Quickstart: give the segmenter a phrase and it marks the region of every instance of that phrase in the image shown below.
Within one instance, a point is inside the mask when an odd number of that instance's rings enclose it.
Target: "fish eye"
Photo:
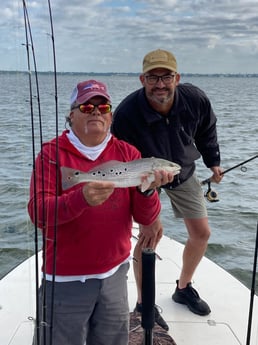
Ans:
[[[75,176],[79,176],[80,174],[77,170],[74,174]]]

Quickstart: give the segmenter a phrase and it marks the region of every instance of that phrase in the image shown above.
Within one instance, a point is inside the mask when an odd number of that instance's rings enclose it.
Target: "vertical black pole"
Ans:
[[[153,345],[153,337],[152,330],[154,326],[155,318],[154,314],[155,298],[155,254],[154,250],[150,248],[142,249],[142,321],[141,325],[144,330],[144,340],[143,345]]]
[[[257,225],[256,238],[254,254],[253,272],[252,279],[251,294],[250,299],[249,314],[248,325],[247,334],[246,345],[248,345],[250,344],[251,334],[252,323],[253,307],[254,298],[255,294],[256,276],[257,264],[258,246],[258,222]]]

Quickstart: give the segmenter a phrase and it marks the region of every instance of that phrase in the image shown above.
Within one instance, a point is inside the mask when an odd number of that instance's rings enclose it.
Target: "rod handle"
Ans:
[[[141,324],[144,330],[149,330],[153,329],[155,321],[154,309],[155,303],[155,253],[153,249],[149,248],[142,249],[142,320]]]

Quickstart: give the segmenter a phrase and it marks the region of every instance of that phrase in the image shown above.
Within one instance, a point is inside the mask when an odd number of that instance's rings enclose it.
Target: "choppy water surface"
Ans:
[[[27,208],[29,181],[32,168],[32,124],[34,128],[35,144],[35,152],[39,150],[39,131],[38,120],[35,116],[33,123],[31,121],[31,108],[29,100],[29,86],[27,74],[3,73],[1,77],[1,84],[6,86],[0,93],[0,115],[2,127],[0,138],[1,161],[0,170],[0,277],[33,253],[35,237],[33,228],[27,214]],[[247,171],[243,172],[239,167],[225,175],[223,182],[219,185],[214,186],[219,195],[220,201],[216,203],[208,203],[209,217],[212,230],[207,256],[223,267],[250,287],[253,264],[257,219],[257,175],[258,159],[246,164]],[[220,141],[222,160],[222,166],[227,169],[257,154],[258,150],[257,140],[258,138],[257,111],[258,78],[236,77],[185,77],[181,80],[190,82],[202,88],[208,94],[218,118],[218,133]],[[56,132],[55,113],[55,99],[53,79],[51,75],[44,74],[39,77],[41,112],[43,123],[43,142],[55,136]],[[93,78],[86,75],[58,75],[58,93],[59,133],[64,129],[65,118],[69,110],[69,98],[73,87],[78,81]],[[101,76],[97,78],[108,84],[115,108],[122,98],[140,86],[138,77],[119,76]],[[162,217],[166,234],[181,242],[186,241],[186,231],[182,222],[174,218],[167,197],[162,192]],[[197,172],[201,180],[210,177],[210,172],[199,159],[197,163]],[[36,91],[33,85],[33,113],[38,114]]]

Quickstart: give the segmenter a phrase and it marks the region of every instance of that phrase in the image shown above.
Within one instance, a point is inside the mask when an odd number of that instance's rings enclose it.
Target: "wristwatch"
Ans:
[[[143,192],[142,192],[138,186],[136,188],[139,193],[147,197],[149,197],[154,194],[155,190],[156,189],[149,189]]]

